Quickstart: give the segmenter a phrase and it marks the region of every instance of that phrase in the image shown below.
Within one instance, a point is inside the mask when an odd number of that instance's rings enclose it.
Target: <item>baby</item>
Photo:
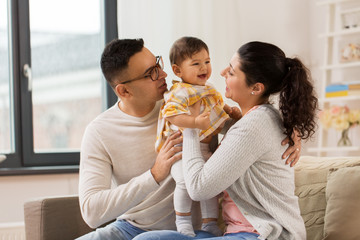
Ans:
[[[216,135],[229,117],[224,108],[231,112],[230,107],[224,104],[221,94],[215,90],[216,89],[206,82],[210,77],[212,70],[210,60],[208,47],[202,40],[192,37],[184,37],[177,40],[173,45],[170,51],[170,60],[174,74],[182,80],[182,82],[175,81],[170,90],[164,94],[164,98],[165,102],[160,111],[157,133],[156,150],[160,150],[167,137],[177,130],[185,128],[196,128],[201,129],[199,135],[201,143],[201,150],[205,161],[212,155],[209,146],[212,136]],[[188,236],[195,236],[191,218],[191,209],[192,201],[187,192],[183,176],[182,167],[182,162],[181,160],[172,165],[171,174],[176,183],[174,194],[174,205],[176,216],[176,223],[177,231]],[[200,204],[203,222],[202,225],[202,230],[210,232],[217,236],[223,235],[217,224],[218,212],[218,200],[216,197],[205,201],[201,201]],[[190,112],[189,107],[200,101],[200,112],[203,112],[197,117],[193,117]]]

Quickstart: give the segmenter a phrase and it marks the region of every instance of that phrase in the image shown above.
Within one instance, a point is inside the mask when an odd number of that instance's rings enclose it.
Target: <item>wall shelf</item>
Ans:
[[[329,70],[338,69],[347,68],[360,67],[360,61],[354,61],[356,62],[341,63],[337,64],[327,65],[323,66],[322,69]]]
[[[342,36],[354,34],[360,33],[360,27],[355,27],[357,28],[345,29],[338,31],[325,33],[318,35],[323,38],[324,37],[329,37]]]
[[[344,10],[339,13],[341,14],[345,14],[357,12],[360,12],[360,8],[353,8],[345,10]]]
[[[344,18],[344,14],[360,14],[360,0],[318,0],[317,5],[326,5],[327,12],[325,33],[318,35],[324,40],[324,64],[320,69],[322,73],[319,95],[319,109],[329,109],[331,106],[339,103],[351,106],[360,106],[360,95],[355,95],[358,92],[350,92],[354,95],[326,98],[326,87],[334,83],[344,84],[358,80],[360,75],[360,61],[339,62],[339,56],[341,52],[340,43],[344,42],[356,44],[360,44],[360,27],[353,27],[346,29],[342,29]],[[337,142],[321,125],[321,123],[318,123],[320,127],[318,130],[318,136],[316,139],[316,147],[306,149],[310,153],[315,153],[319,156],[326,156],[334,155],[338,152],[348,153],[346,155],[360,155],[360,147],[358,144],[350,147],[336,147]],[[358,138],[360,136],[354,136]]]
[[[321,0],[317,2],[317,5],[324,5],[333,4],[347,2],[356,1],[354,0]]]

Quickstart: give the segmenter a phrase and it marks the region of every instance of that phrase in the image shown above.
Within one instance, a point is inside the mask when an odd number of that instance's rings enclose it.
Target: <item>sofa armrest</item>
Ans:
[[[58,197],[46,197],[27,201],[24,205],[24,215],[26,238],[28,240],[58,240],[74,239],[93,230],[83,221],[81,214],[78,196],[60,196]]]

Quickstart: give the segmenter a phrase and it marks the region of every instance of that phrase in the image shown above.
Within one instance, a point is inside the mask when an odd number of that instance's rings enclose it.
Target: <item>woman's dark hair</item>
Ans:
[[[101,57],[101,61],[100,63],[103,74],[106,79],[110,85],[114,88],[116,84],[114,77],[119,74],[128,67],[128,64],[130,57],[139,52],[143,49],[144,43],[143,39],[115,39],[108,43],[105,47]]]
[[[284,133],[290,140],[290,145],[294,144],[292,137],[294,129],[298,130],[300,138],[305,139],[310,137],[314,134],[316,125],[315,118],[318,100],[317,100],[312,83],[310,72],[298,58],[287,58],[282,50],[276,46],[268,43],[260,42],[249,42],[238,49],[238,53],[240,60],[240,70],[245,73],[247,86],[251,86],[258,82],[264,84],[265,90],[262,98],[267,99],[271,94],[280,93],[279,108],[283,118]]]
[[[208,47],[205,42],[204,42],[200,39],[193,37],[189,37],[185,36],[175,41],[170,50],[169,59],[170,57],[170,63],[179,65],[187,58],[188,58],[204,49],[209,53]]]

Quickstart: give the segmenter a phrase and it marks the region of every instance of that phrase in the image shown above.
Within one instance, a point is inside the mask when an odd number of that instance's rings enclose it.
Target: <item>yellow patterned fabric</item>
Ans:
[[[167,137],[179,129],[177,126],[171,124],[166,118],[167,117],[175,116],[181,114],[191,115],[189,107],[199,101],[201,101],[201,112],[206,111],[210,111],[210,127],[205,130],[201,130],[199,134],[200,140],[202,140],[217,130],[218,128],[223,126],[223,124],[229,117],[223,109],[224,103],[222,96],[215,88],[208,84],[204,86],[194,85],[176,81],[173,81],[173,85],[170,90],[164,94],[164,103],[160,110],[157,131],[157,138],[155,146],[156,151],[159,151],[164,143]]]

